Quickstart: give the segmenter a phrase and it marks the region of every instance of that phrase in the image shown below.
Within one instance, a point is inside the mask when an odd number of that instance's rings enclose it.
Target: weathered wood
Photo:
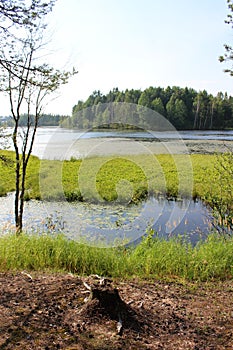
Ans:
[[[113,320],[117,321],[117,327],[116,325],[118,335],[122,335],[123,329],[123,323],[124,315],[127,314],[127,305],[121,298],[119,294],[118,289],[112,287],[109,280],[103,278],[99,278],[99,276],[94,276],[98,278],[99,283],[90,285],[84,281],[84,285],[90,293],[90,295],[87,301],[90,302],[93,300],[98,300],[98,306]]]

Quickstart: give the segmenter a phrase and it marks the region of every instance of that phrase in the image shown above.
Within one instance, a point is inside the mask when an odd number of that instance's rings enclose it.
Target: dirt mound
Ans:
[[[102,349],[185,349],[202,350],[233,349],[233,281],[197,285],[197,284],[180,285],[173,283],[134,281],[127,282],[115,281],[111,283],[112,289],[105,286],[102,290],[110,290],[111,297],[109,303],[93,294],[94,286],[90,282],[90,278],[81,278],[71,275],[48,275],[28,274],[24,272],[15,274],[0,274],[0,349]],[[121,332],[116,329],[121,318],[123,328]],[[86,287],[85,283],[92,288],[92,295]],[[112,298],[116,297],[117,303],[112,303]]]

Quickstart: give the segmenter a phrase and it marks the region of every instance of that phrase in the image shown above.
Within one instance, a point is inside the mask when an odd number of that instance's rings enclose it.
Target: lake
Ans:
[[[100,204],[87,203],[49,202],[30,201],[25,203],[24,228],[30,232],[63,232],[71,239],[85,239],[91,244],[114,245],[123,241],[128,244],[139,241],[149,227],[153,228],[159,236],[168,237],[184,235],[195,244],[199,239],[207,236],[212,226],[211,212],[199,201],[188,200],[174,201],[163,198],[149,198],[148,200],[137,205],[128,204],[122,205],[116,203]],[[80,158],[105,155],[146,154],[161,153],[180,154],[188,154],[194,152],[212,153],[217,150],[226,150],[233,145],[233,131],[207,131],[155,132],[92,131],[88,132],[56,128],[38,128],[33,154],[44,159],[70,159],[71,157]],[[13,193],[0,199],[0,227],[5,232],[13,226]]]
[[[195,153],[212,153],[218,151],[226,151],[228,148],[233,149],[233,130],[229,131],[170,131],[166,132],[144,131],[81,131],[56,127],[45,128],[39,127],[37,131],[35,142],[33,149],[33,154],[44,159],[61,159],[59,160],[70,159],[71,157],[80,158],[89,156],[136,154],[141,154],[150,153],[157,154],[168,153],[172,154]]]
[[[149,227],[153,228],[160,237],[173,237],[182,234],[194,244],[199,240],[207,236],[211,228],[211,214],[201,202],[190,200],[176,201],[166,200],[163,198],[156,199],[151,197],[147,201],[135,205],[105,204],[81,203],[82,202],[69,203],[65,201],[61,202],[45,202],[33,200],[25,202],[24,223],[24,229],[31,233],[35,232],[39,233],[48,232],[52,234],[62,232],[69,238],[79,240],[86,240],[89,244],[108,245],[113,246],[123,241],[128,244],[139,242]],[[0,202],[0,226],[3,233],[8,231],[14,227],[13,206],[14,194],[10,194],[6,197],[1,197]]]

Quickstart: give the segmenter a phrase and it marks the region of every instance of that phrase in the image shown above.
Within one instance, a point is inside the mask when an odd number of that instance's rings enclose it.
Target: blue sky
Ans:
[[[227,92],[233,96],[233,79],[223,72],[224,64],[218,63],[218,56],[224,53],[223,44],[232,42],[232,36],[233,30],[224,21],[228,12],[226,0],[82,0],[58,0],[49,21],[52,40],[50,45],[54,53],[51,62],[57,66],[69,68],[74,66],[80,71],[71,82],[60,91],[60,96],[47,105],[46,112],[70,114],[73,106],[79,99],[84,100],[96,89],[106,93],[115,86],[122,90],[127,88],[144,89],[150,86],[187,86],[199,90],[205,89],[209,92],[215,94],[219,91]]]

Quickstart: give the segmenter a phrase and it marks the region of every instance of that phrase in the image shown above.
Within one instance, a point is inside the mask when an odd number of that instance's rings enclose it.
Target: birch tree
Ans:
[[[53,0],[47,1],[35,0],[29,1],[11,0],[1,1],[0,10],[0,31],[2,46],[0,50],[0,88],[2,92],[6,93],[9,98],[11,114],[14,122],[12,137],[15,153],[15,224],[17,233],[22,232],[25,189],[25,183],[28,163],[31,155],[39,120],[41,116],[45,102],[49,95],[58,89],[62,84],[66,84],[71,76],[76,73],[75,69],[71,72],[57,70],[42,61],[44,46],[44,39],[46,28],[45,18],[52,11],[55,1]],[[20,127],[20,118],[26,110],[27,125],[23,128]]]

